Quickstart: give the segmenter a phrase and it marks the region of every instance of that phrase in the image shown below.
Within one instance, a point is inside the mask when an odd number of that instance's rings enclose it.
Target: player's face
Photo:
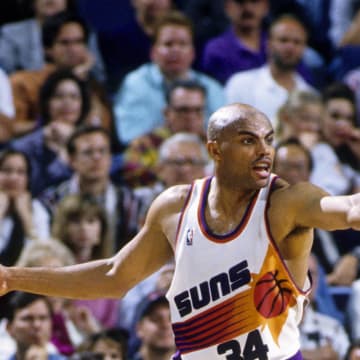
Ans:
[[[274,155],[274,150],[273,143],[274,133],[271,125],[267,118],[262,115],[256,115],[250,119],[235,121],[224,130],[224,135],[221,141],[219,141],[219,149],[218,158],[215,159],[219,177],[226,186],[236,189],[254,190],[265,186],[268,182],[271,171]]]

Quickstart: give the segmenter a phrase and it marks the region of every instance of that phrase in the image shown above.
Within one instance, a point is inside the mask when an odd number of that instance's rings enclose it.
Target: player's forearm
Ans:
[[[14,267],[6,268],[4,276],[6,291],[18,290],[58,297],[82,299],[92,299],[101,297],[118,298],[121,294],[120,286],[117,286],[116,282],[113,277],[107,274],[112,267],[112,263],[108,260],[101,260],[97,261],[61,268],[26,268]]]

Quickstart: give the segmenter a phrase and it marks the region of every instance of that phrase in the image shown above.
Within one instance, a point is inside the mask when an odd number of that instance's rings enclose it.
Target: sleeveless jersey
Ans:
[[[171,318],[178,352],[183,360],[208,360],[217,359],[250,360],[255,359],[266,360],[301,359],[298,325],[301,319],[306,296],[310,289],[310,284],[307,278],[306,292],[297,287],[271,235],[266,214],[269,193],[276,176],[272,174],[268,185],[256,192],[251,200],[239,225],[232,231],[223,235],[214,234],[207,225],[205,219],[205,212],[211,177],[194,181],[178,225],[175,253],[176,268],[171,286],[166,294],[170,304]]]

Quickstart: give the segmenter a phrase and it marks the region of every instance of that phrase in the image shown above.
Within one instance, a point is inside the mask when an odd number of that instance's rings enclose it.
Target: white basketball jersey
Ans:
[[[171,286],[167,294],[170,305],[175,341],[183,360],[201,360],[224,359],[234,360],[271,359],[301,359],[298,329],[298,324],[301,319],[305,299],[310,287],[305,291],[296,286],[270,234],[266,213],[270,189],[276,177],[272,175],[268,186],[256,192],[249,204],[239,225],[230,233],[223,235],[214,234],[207,225],[205,219],[205,212],[211,177],[195,181],[190,192],[179,223],[175,253],[176,268]]]

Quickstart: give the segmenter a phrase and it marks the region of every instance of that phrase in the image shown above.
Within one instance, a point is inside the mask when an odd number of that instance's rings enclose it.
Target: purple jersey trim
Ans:
[[[288,359],[289,360],[303,360],[302,353],[301,355],[300,349],[295,355]]]

